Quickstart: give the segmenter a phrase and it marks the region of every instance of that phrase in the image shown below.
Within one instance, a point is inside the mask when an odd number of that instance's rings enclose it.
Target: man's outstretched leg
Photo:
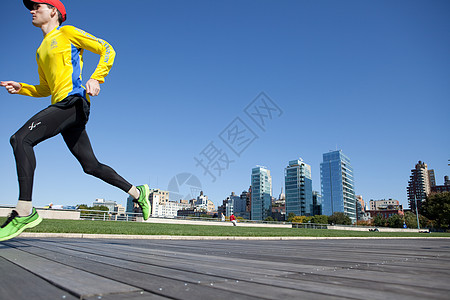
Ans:
[[[150,189],[148,185],[135,186],[131,184],[118,174],[115,170],[108,166],[99,162],[96,157],[93,150],[87,133],[85,129],[85,124],[82,123],[78,126],[74,126],[62,132],[62,135],[66,144],[71,152],[76,158],[82,166],[84,172],[88,174],[96,177],[122,190],[132,196],[141,208],[143,213],[144,220],[146,220],[150,217],[151,211],[151,204],[149,200]]]

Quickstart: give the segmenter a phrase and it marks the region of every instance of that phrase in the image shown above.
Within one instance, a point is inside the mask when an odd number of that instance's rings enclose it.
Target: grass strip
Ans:
[[[26,231],[29,232],[58,233],[108,234],[139,235],[166,235],[189,236],[231,236],[254,237],[294,237],[298,236],[311,237],[450,237],[450,233],[429,233],[377,232],[318,229],[286,228],[254,227],[200,225],[178,224],[145,223],[110,221],[74,220],[64,220],[44,219],[39,226]],[[6,218],[0,218],[0,225],[4,222]]]

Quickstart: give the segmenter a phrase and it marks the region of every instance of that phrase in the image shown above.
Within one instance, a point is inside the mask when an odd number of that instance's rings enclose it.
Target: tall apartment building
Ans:
[[[354,188],[354,183],[353,170],[349,158],[343,154],[342,150],[338,150],[336,151],[332,151],[323,154],[323,161],[320,165],[321,179],[321,186],[323,210],[323,215],[331,215],[336,212],[342,212],[350,218],[353,223],[357,221],[356,214],[356,200]]]
[[[289,165],[285,169],[285,194],[286,216],[293,212],[297,216],[311,216],[314,214],[313,205],[312,185],[311,172],[311,167],[300,159],[289,161]]]
[[[410,209],[414,212],[416,211],[416,202],[420,208],[421,203],[426,200],[426,197],[430,194],[431,190],[436,184],[434,170],[428,170],[428,166],[423,161],[419,161],[411,171],[410,179],[408,183],[407,192],[408,200]]]
[[[263,220],[271,215],[271,209],[272,187],[272,180],[270,172],[267,168],[260,166],[252,169],[251,180],[251,216],[252,220]]]
[[[314,191],[312,192],[313,202],[313,215],[321,215],[323,214],[322,207],[322,196],[318,191]]]

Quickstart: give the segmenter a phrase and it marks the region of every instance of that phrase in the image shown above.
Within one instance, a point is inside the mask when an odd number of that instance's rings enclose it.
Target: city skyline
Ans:
[[[119,11],[123,2],[96,0],[64,1],[69,19],[62,25],[73,25],[109,42],[117,52],[117,57],[98,97],[92,97],[91,116],[87,128],[99,161],[109,165],[134,185],[149,183],[151,187],[178,193],[183,196],[196,194],[201,189],[218,205],[232,192],[239,194],[250,186],[250,171],[259,164],[270,169],[276,195],[284,185],[284,171],[289,161],[301,157],[310,165],[313,190],[320,191],[320,163],[326,151],[341,149],[351,159],[355,178],[355,193],[365,199],[397,199],[404,207],[408,207],[406,189],[412,169],[419,159],[435,170],[436,184],[442,184],[443,177],[450,174],[448,165],[450,142],[445,133],[448,123],[450,91],[448,81],[450,38],[448,34],[450,2],[441,0],[431,1],[316,1],[289,0],[281,2],[272,0],[228,1],[153,1],[145,4],[146,18],[136,17],[135,11],[143,2]],[[88,204],[98,197],[124,204],[128,196],[121,191],[85,174],[60,137],[56,137],[35,147],[37,162],[33,200],[34,206]],[[8,39],[0,50],[0,80],[13,80],[36,84],[38,80],[35,53],[42,40],[42,32],[31,24],[31,15],[21,1],[5,1],[0,12],[0,25],[8,30]],[[30,117],[50,104],[49,98],[37,99],[9,94],[0,89],[0,186],[3,205],[16,205],[18,188],[14,159],[9,139]],[[83,83],[87,81],[98,61],[98,56],[86,51],[84,55]]]

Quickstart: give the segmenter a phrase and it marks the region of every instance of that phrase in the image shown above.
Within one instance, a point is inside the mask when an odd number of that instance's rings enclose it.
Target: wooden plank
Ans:
[[[81,297],[83,296],[125,292],[140,291],[137,287],[116,282],[94,274],[80,270],[74,267],[67,266],[60,263],[51,258],[47,259],[23,251],[19,248],[12,248],[2,249],[0,256],[16,264],[51,283]],[[15,244],[13,241],[6,244]]]
[[[257,299],[257,297],[236,292],[224,291],[216,295],[216,291],[213,287],[205,285],[201,285],[202,281],[199,282],[195,281],[199,278],[186,277],[189,281],[173,279],[169,277],[165,277],[146,273],[139,268],[136,270],[130,270],[112,265],[104,264],[79,257],[71,256],[48,250],[43,251],[35,247],[24,245],[23,249],[30,252],[40,253],[39,256],[51,256],[58,260],[63,262],[66,267],[76,266],[80,270],[82,270],[89,274],[96,274],[99,276],[103,276],[108,280],[114,281],[118,284],[131,284],[139,287],[149,292],[159,295],[181,299],[200,299],[206,295],[214,295],[214,299],[224,299],[228,300],[234,296],[239,295],[239,299]],[[212,277],[204,274],[203,278],[210,278]],[[21,243],[19,239],[15,243]],[[97,251],[101,252],[101,248]],[[190,275],[187,272],[186,276]],[[100,294],[108,292],[97,293]],[[118,263],[120,260],[116,260]]]
[[[114,294],[110,294],[99,296],[84,297],[83,300],[164,300],[171,299],[173,298],[169,298],[142,291],[138,292],[120,293]]]
[[[203,299],[212,294],[214,298],[267,299],[301,298],[306,299],[360,298],[381,299],[446,299],[450,291],[446,285],[449,278],[450,257],[448,253],[450,241],[424,240],[375,240],[317,241],[173,241],[50,239],[19,239],[15,243],[18,248],[42,259],[55,260],[60,264],[108,279],[116,283],[128,284],[143,289],[143,293],[129,292],[120,294],[131,299],[144,299],[157,296],[181,299]],[[119,294],[109,293],[103,296],[121,300]],[[427,278],[426,281],[417,281],[417,278]],[[385,246],[387,253],[381,253]]]
[[[56,299],[64,299],[69,300],[80,299],[72,295],[66,291],[54,286],[41,278],[27,271],[2,257],[0,257],[0,299],[14,299],[18,300],[25,299],[41,300]],[[2,248],[0,251],[5,251]]]
[[[364,280],[333,277],[316,280],[311,280],[318,277],[311,274],[305,274],[306,276],[302,276],[286,275],[282,277],[270,276],[266,274],[257,274],[261,271],[256,268],[251,272],[243,273],[239,266],[232,272],[226,272],[229,277],[223,280],[224,274],[223,270],[219,268],[209,269],[206,272],[210,275],[216,275],[217,277],[210,276],[205,279],[197,273],[201,272],[205,273],[205,267],[198,265],[194,273],[188,275],[195,280],[202,278],[199,283],[202,284],[211,284],[218,288],[233,291],[235,288],[233,282],[241,282],[240,292],[251,292],[256,284],[264,284],[257,289],[264,292],[263,294],[271,297],[284,297],[297,295],[301,293],[307,294],[312,292],[316,294],[327,295],[336,295],[350,297],[356,297],[367,290],[368,281]],[[103,248],[99,251],[98,245],[96,253],[101,252],[102,256],[95,253],[86,254],[70,249],[64,249],[60,246],[56,246],[58,252],[62,251],[64,257],[71,256],[82,255],[84,258],[104,263],[115,264],[120,267],[129,269],[138,268],[142,271],[146,268],[134,262],[127,262],[127,257],[121,257],[117,262],[117,257],[106,257],[102,255],[108,255]],[[384,299],[387,297],[394,297],[399,295],[399,289],[396,284],[389,282],[376,282],[371,285],[381,289],[372,290],[371,295],[372,299]],[[186,280],[191,283],[190,278],[183,277],[179,277],[180,271],[176,270],[160,268],[153,265],[148,272],[158,275],[169,277],[181,280]],[[419,299],[425,297],[433,297],[434,293],[430,293],[428,288],[416,289],[413,293],[414,286],[410,286],[405,289],[404,294],[411,298]],[[185,264],[179,263],[175,266],[184,270]],[[117,252],[112,249],[110,255],[117,255]],[[39,243],[38,246],[44,246],[49,243]],[[343,286],[349,287],[351,289],[342,289]],[[381,278],[387,278],[384,274]],[[284,290],[279,290],[280,286]]]

